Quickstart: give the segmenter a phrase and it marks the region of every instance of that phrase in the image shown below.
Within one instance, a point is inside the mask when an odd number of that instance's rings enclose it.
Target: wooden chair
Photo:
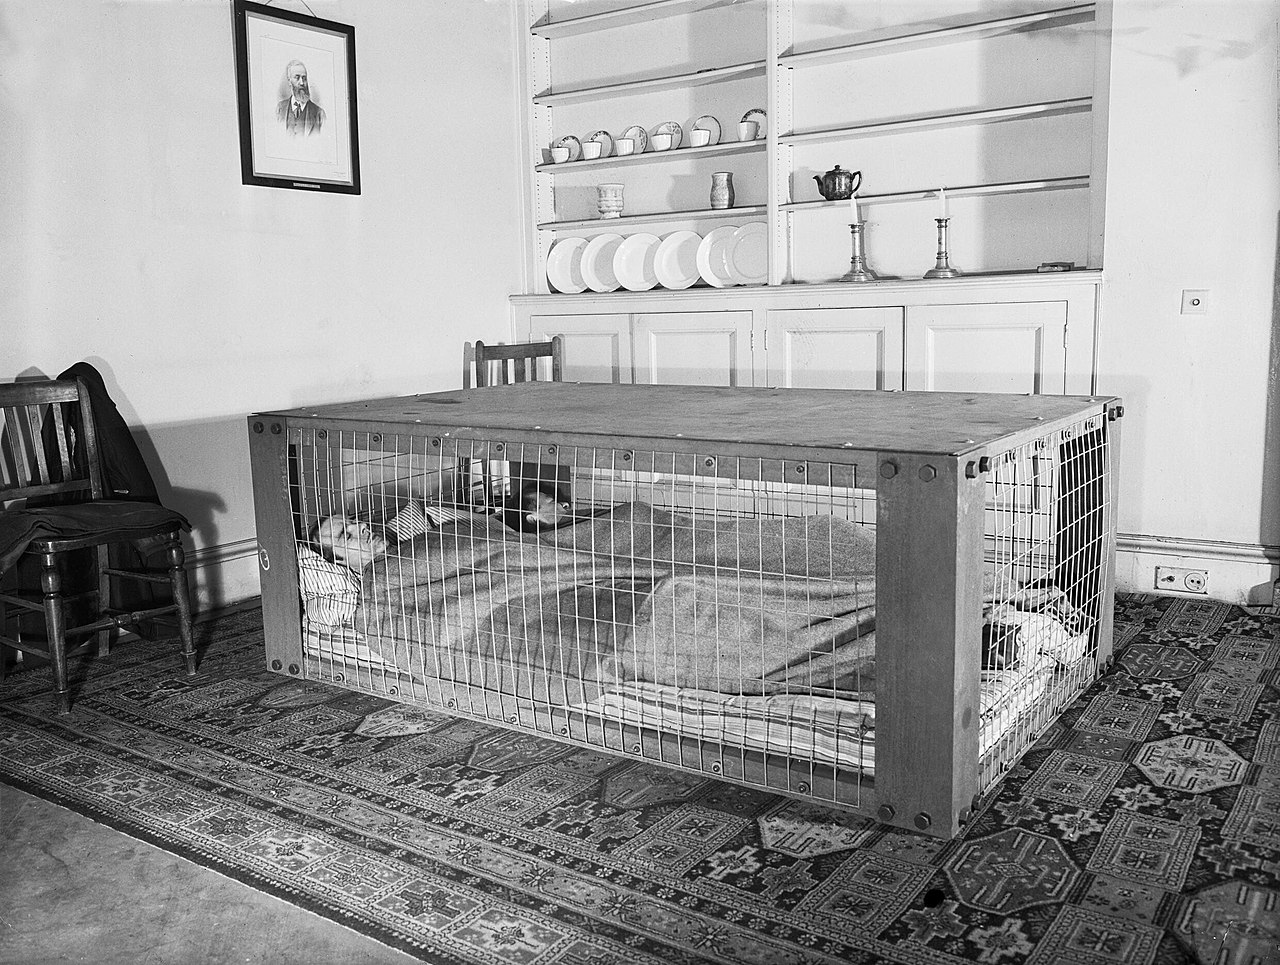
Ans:
[[[474,344],[473,379],[475,387],[490,387],[534,381],[562,381],[562,337],[558,335],[545,342],[488,345],[478,339]],[[468,498],[474,505],[501,506],[512,477],[523,475],[524,466],[497,461],[487,466],[475,461],[466,471]]]
[[[70,652],[77,652],[96,640],[103,651],[113,630],[171,613],[176,614],[188,675],[196,673],[191,614],[180,532],[189,525],[180,514],[150,502],[107,499],[88,387],[80,379],[31,381],[0,385],[0,575],[26,554],[39,561],[41,592],[0,592],[0,678],[5,647],[38,655],[52,662],[56,705],[61,714],[71,710],[67,681],[68,637],[90,634]],[[112,607],[113,580],[123,579],[171,586],[172,603],[122,612]],[[141,540],[153,541],[164,548],[167,570],[135,570],[109,564],[108,547]],[[97,586],[75,595],[64,592],[65,554],[83,550],[92,552]],[[7,618],[15,621],[22,612],[43,613],[45,628],[44,640],[9,634]],[[88,604],[95,619],[76,626],[67,626],[68,603]]]
[[[558,335],[544,342],[490,345],[478,340],[474,343],[474,386],[485,387],[530,381],[562,381],[562,338]],[[539,359],[549,359],[547,365],[542,366],[544,376],[540,378]]]

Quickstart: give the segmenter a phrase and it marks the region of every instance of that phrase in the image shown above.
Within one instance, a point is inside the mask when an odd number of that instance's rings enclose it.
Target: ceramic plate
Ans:
[[[704,237],[698,247],[696,258],[700,276],[708,284],[719,288],[733,286],[735,282],[728,272],[725,263],[725,250],[737,230],[736,226],[729,225],[715,228]]]
[[[665,133],[670,134],[672,139],[671,148],[673,150],[679,148],[682,142],[682,128],[680,124],[674,121],[668,121],[661,124],[653,130],[653,134]]]
[[[685,289],[697,282],[700,276],[698,265],[698,249],[702,240],[699,234],[690,230],[682,230],[670,234],[661,241],[654,258],[654,269],[659,284],[668,289]]]
[[[630,291],[646,291],[657,285],[657,278],[654,267],[654,259],[660,240],[657,236],[647,233],[638,233],[626,237],[618,247],[615,253],[613,265],[614,273],[623,287]]]
[[[702,115],[692,124],[692,129],[703,129],[710,132],[710,138],[707,145],[714,145],[718,144],[721,134],[721,126],[717,118],[711,115]]]
[[[757,139],[765,137],[767,129],[766,125],[767,119],[766,112],[762,109],[753,109],[748,111],[742,116],[741,121],[754,121],[758,124],[757,133]]]
[[[766,222],[751,222],[738,228],[725,250],[725,265],[729,274],[738,285],[764,284],[768,276],[768,236]]]
[[[555,244],[548,255],[547,264],[547,277],[552,287],[558,292],[574,294],[584,292],[586,288],[581,269],[582,254],[588,242],[584,237],[564,238]]]
[[[575,136],[570,135],[566,135],[555,142],[554,147],[565,147],[569,149],[569,161],[575,161],[581,159],[582,154],[581,143]]]
[[[613,149],[613,141],[611,136],[606,130],[598,130],[589,135],[585,140],[602,144],[600,157],[607,157],[611,156]]]
[[[623,239],[619,233],[605,233],[593,237],[584,248],[581,258],[581,273],[586,286],[595,292],[611,292],[619,289],[620,283],[614,271],[613,262],[616,251]]]
[[[638,154],[644,153],[648,147],[648,135],[644,128],[637,125],[633,125],[625,130],[621,136],[625,138],[632,138],[635,142],[635,149],[633,153]]]

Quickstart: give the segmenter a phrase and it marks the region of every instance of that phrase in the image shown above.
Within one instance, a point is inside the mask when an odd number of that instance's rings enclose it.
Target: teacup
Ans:
[[[552,147],[551,152],[552,162],[557,164],[568,161],[570,156],[570,149],[567,147]]]
[[[586,141],[582,143],[582,155],[584,159],[596,159],[601,156],[602,146],[600,142],[592,141]]]
[[[708,145],[710,140],[710,131],[705,129],[695,128],[689,132],[691,147],[702,147]]]
[[[635,140],[632,138],[619,138],[614,141],[615,154],[619,156],[624,156],[633,154],[635,147]]]
[[[758,123],[754,121],[741,121],[738,125],[739,141],[750,141],[756,139],[758,130]]]
[[[650,136],[650,145],[654,151],[664,151],[670,149],[672,145],[673,139],[671,133],[657,133]]]

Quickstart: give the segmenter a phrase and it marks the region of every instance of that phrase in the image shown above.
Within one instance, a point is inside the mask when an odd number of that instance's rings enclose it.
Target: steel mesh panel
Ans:
[[[1000,739],[984,749],[979,786],[987,788],[1017,760],[1098,673],[1097,640],[1104,608],[1103,564],[1113,553],[1106,423],[1101,415],[1043,436],[995,457],[988,481],[984,555],[993,588],[984,614],[983,721],[1002,721]]]

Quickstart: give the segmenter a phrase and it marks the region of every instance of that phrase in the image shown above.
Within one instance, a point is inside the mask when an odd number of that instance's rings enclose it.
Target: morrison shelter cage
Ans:
[[[559,740],[858,811],[895,825],[950,837],[965,823],[975,803],[1111,660],[1113,594],[1115,457],[1121,407],[1114,398],[549,383],[457,391],[256,414],[248,419],[269,667],[298,679],[322,681]]]

